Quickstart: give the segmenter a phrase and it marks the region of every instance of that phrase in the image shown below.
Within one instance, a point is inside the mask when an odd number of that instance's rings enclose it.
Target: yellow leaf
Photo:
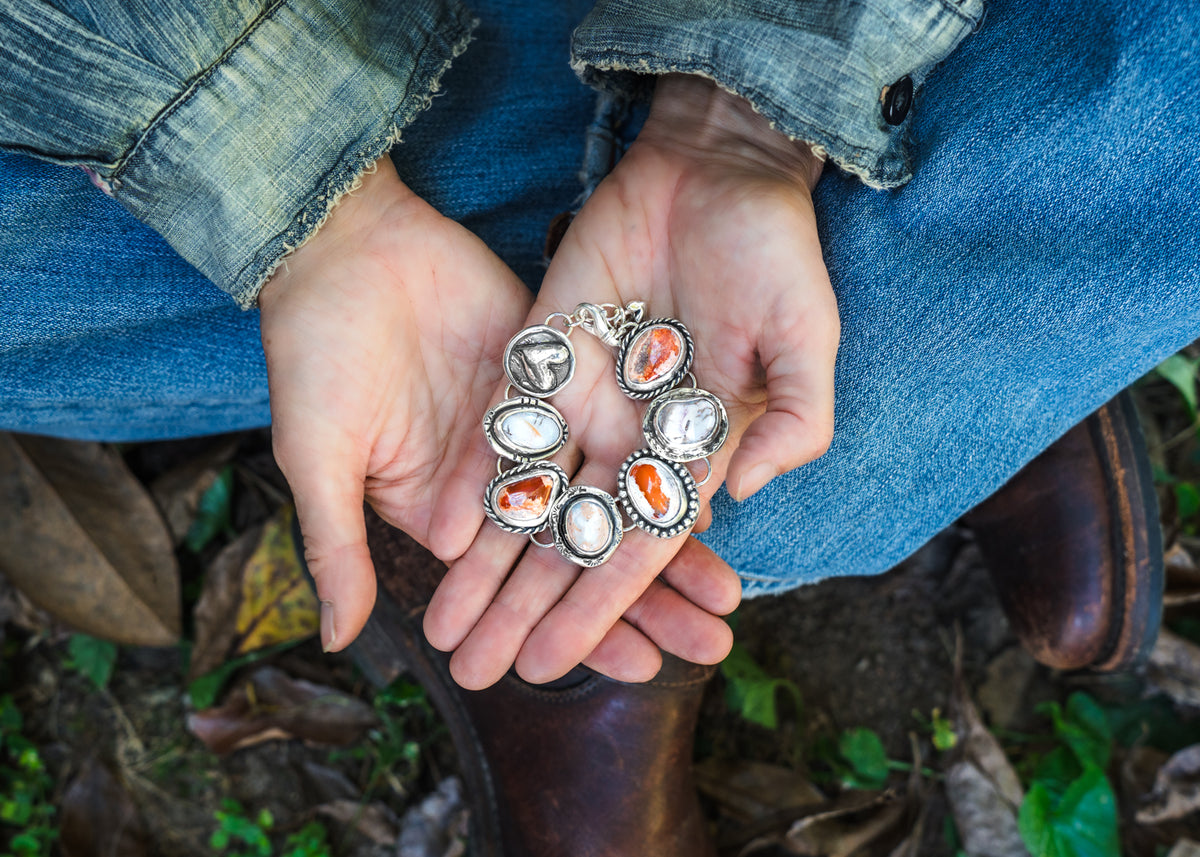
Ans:
[[[238,655],[264,647],[300,639],[316,633],[319,628],[319,603],[302,568],[292,534],[293,508],[284,506],[264,527],[260,542],[245,566],[242,582],[242,597],[235,624],[241,637],[237,650]]]

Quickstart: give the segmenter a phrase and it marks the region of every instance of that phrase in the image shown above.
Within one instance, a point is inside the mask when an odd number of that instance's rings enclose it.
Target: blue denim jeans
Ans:
[[[1106,399],[1200,333],[1200,144],[1192,126],[1197,112],[1198,16],[1186,1],[1042,4],[1033,0],[991,0],[986,21],[927,81],[914,106],[915,179],[900,191],[880,192],[828,170],[816,194],[823,244],[842,317],[835,438],[829,452],[740,505],[718,494],[713,527],[702,537],[742,574],[748,595],[779,591],[828,576],[879,573],[903,559]],[[83,438],[122,440],[179,437],[265,425],[270,418],[256,313],[242,313],[77,171],[3,155],[0,174],[0,428]],[[474,230],[534,288],[540,279],[546,227],[555,214],[571,207],[595,96],[576,82],[565,62],[570,29],[588,11],[586,2],[516,4],[487,0],[473,4],[483,21],[476,41],[444,78],[445,93],[407,132],[392,156],[404,179],[438,209]]]

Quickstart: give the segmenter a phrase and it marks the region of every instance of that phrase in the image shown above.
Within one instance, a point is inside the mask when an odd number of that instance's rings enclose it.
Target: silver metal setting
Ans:
[[[562,469],[550,462],[534,462],[518,465],[500,474],[489,483],[485,491],[484,506],[487,516],[499,527],[507,532],[521,534],[533,534],[545,528],[556,503],[568,488],[568,477]],[[499,504],[499,496],[505,487],[526,479],[531,479],[540,476],[549,478],[552,482],[550,495],[545,504],[545,510],[534,519],[524,520],[502,510]]]
[[[716,396],[705,390],[693,387],[673,389],[659,396],[652,401],[643,416],[642,429],[648,445],[657,455],[675,462],[685,462],[709,457],[723,446],[728,436],[729,422],[724,406]]]
[[[615,499],[604,491],[590,486],[573,486],[566,490],[551,510],[549,526],[556,546],[562,556],[574,563],[586,567],[595,567],[607,561],[620,544],[623,536],[623,522]],[[607,532],[599,533],[603,537],[594,544],[583,544],[571,536],[572,514],[602,515]]]
[[[490,445],[499,456],[523,463],[535,461],[550,457],[565,445],[569,434],[567,422],[560,412],[548,403],[534,397],[523,396],[504,400],[487,412],[483,420],[483,430]],[[557,429],[558,437],[556,441],[539,445],[533,443],[523,444],[510,433],[505,431],[506,421],[522,413],[527,413],[536,418],[552,421]],[[533,418],[526,420],[531,434],[538,435],[538,429]]]
[[[648,449],[641,449],[629,456],[621,466],[618,476],[618,496],[627,515],[641,530],[659,538],[671,538],[691,530],[700,512],[700,498],[697,484],[684,464],[664,459]],[[671,486],[659,485],[659,493],[668,499],[674,493],[675,509],[665,516],[657,515],[636,480],[635,467],[641,461],[654,467],[658,477],[674,481]]]
[[[521,330],[508,342],[503,357],[503,366],[506,374],[514,387],[527,395],[542,398],[552,396],[566,386],[574,375],[576,359],[573,346],[566,334],[548,325],[535,325]]]
[[[616,372],[618,385],[625,394],[635,399],[648,399],[675,385],[689,372],[694,354],[694,342],[688,329],[678,320],[669,318],[657,318],[637,324],[624,337],[617,357]],[[645,382],[629,376],[629,362],[642,336],[655,328],[668,328],[679,336],[682,344],[681,354],[669,371]]]

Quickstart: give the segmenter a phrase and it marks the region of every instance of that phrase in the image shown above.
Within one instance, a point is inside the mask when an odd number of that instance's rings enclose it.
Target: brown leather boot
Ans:
[[[421,614],[445,568],[408,537],[368,513],[368,539],[381,586],[371,622],[350,650],[371,679],[383,683],[406,671],[423,685],[448,726],[457,750],[471,803],[474,853],[490,857],[708,857],[717,853],[700,808],[691,773],[692,745],[702,692],[714,670],[665,656],[663,671],[645,685],[624,685],[583,669],[549,686],[530,686],[511,673],[491,689],[467,692],[454,683],[447,669],[449,657],[427,646],[421,628]]]
[[[1163,587],[1162,540],[1150,466],[1131,396],[1124,392],[1067,433],[966,516],[966,523],[973,529],[1010,622],[1025,648],[1041,663],[1060,669],[1090,668],[1104,672],[1137,668],[1146,660],[1157,635],[1162,609]]]

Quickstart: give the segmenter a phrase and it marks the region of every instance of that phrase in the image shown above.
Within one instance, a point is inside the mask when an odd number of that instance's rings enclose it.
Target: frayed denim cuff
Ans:
[[[844,170],[876,188],[897,188],[913,175],[905,137],[911,118],[890,125],[884,116],[887,90],[907,76],[918,88],[930,71],[978,26],[983,14],[982,0],[885,0],[807,4],[773,0],[664,0],[650,4],[628,0],[601,0],[572,36],[572,66],[581,79],[590,85],[645,96],[656,75],[675,72],[698,74],[743,97],[789,138],[806,141]]]
[[[80,21],[46,3],[0,13],[0,60],[9,59],[14,86],[0,93],[0,146],[55,162],[85,166],[99,186],[163,236],[180,255],[247,309],[255,304],[260,288],[286,255],[313,235],[337,202],[398,139],[401,130],[428,105],[452,59],[464,50],[476,21],[457,0],[262,0],[260,8],[180,0],[154,13],[114,0],[95,0],[92,21]]]

